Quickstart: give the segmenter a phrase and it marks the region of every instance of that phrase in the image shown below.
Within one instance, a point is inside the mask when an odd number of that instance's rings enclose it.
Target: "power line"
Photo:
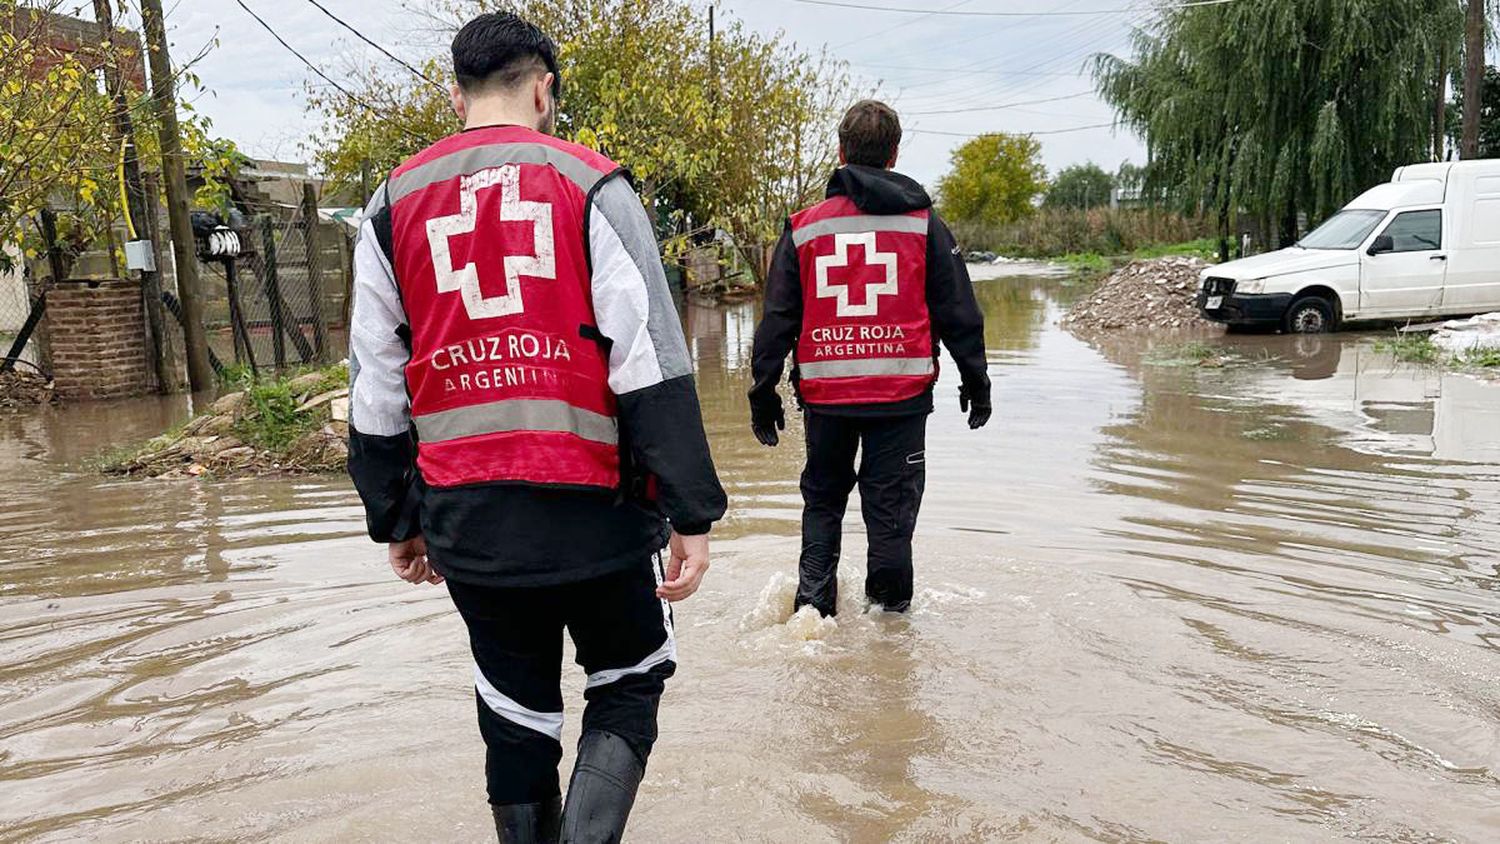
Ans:
[[[374,105],[353,93],[341,85],[286,41],[261,17],[242,0],[234,0],[238,5],[268,32],[272,37],[320,78],[354,103],[376,114],[386,114],[385,110]],[[399,123],[394,124],[414,139],[422,140],[424,136]]]
[[[1048,130],[1025,132],[1010,132],[1005,134],[1032,135],[1050,135],[1070,133],[1095,129],[1114,127],[1117,123],[1111,122],[1053,130]],[[969,133],[913,128],[912,132],[918,134],[926,134],[965,138],[975,138],[991,134],[1001,134],[1002,130],[978,133]]]
[[[991,70],[973,70],[965,68],[921,66],[852,62],[856,67],[904,71],[946,73],[957,75],[984,74],[1007,76],[1044,76],[1067,77],[1076,76],[1080,74],[1068,72]]]
[[[328,9],[318,0],[306,0],[311,4],[336,23],[353,34],[362,41],[423,80],[443,91],[448,90],[441,83],[428,76],[422,71],[395,55],[379,44],[366,36],[353,26],[337,16]]]
[[[917,8],[881,6],[837,0],[791,0],[797,3],[862,10],[906,14],[984,17],[1033,17],[1086,16],[1131,13],[1141,11],[1135,8],[1088,10],[1018,11],[960,11],[951,9],[935,10]],[[1164,10],[1232,4],[1238,0],[1189,0],[1157,7]]]
[[[1080,58],[1096,45],[1109,39],[1117,29],[1113,21],[1107,18],[1095,18],[1075,27],[1068,31],[1068,36],[1083,39],[1072,48],[1060,48],[1052,50],[1049,56],[1022,68],[1028,71],[1048,69],[1061,63]],[[990,91],[991,82],[980,82],[980,84],[945,90],[941,95],[950,107],[966,107],[982,105],[985,98],[995,96],[997,92]],[[1038,90],[1042,83],[1024,83],[1019,86],[1008,86],[1003,93],[1013,96],[1030,93]],[[975,68],[984,69],[994,67],[998,61]]]
[[[1112,33],[1118,31],[1117,19],[1107,17],[1044,19],[1070,21],[1058,35],[1032,44],[1027,48],[970,65],[970,71],[985,71],[998,69],[1004,66],[1020,71],[1054,70],[1075,53],[1076,47],[1066,46],[1076,40],[1092,38],[1096,33]],[[903,91],[943,86],[940,94],[948,106],[978,105],[965,95],[981,91],[990,96],[999,95],[1014,96],[1031,92],[1032,88],[1022,83],[1000,80],[986,79],[974,84],[961,84],[955,88],[949,78],[939,77],[931,80],[900,86]],[[1017,58],[1037,59],[1024,64],[1017,64]],[[993,86],[998,83],[1004,85],[1004,91],[995,91]],[[971,76],[966,74],[952,74],[952,77]]]
[[[934,13],[928,13],[913,20],[904,21],[887,28],[834,45],[833,50],[839,50],[891,32],[932,16]],[[948,11],[969,4],[973,0],[957,0],[959,1],[945,7],[942,11]]]
[[[1020,101],[998,105],[980,106],[939,110],[906,111],[906,114],[914,116],[939,115],[954,114],[1006,109],[1015,107],[1048,103],[1074,99],[1093,95],[1094,91],[1084,91],[1073,94],[1026,101]]]

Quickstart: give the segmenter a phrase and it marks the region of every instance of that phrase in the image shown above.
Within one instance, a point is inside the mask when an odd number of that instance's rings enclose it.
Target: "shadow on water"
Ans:
[[[867,614],[859,604],[864,535],[851,502],[837,623],[790,615],[800,510],[801,422],[793,411],[780,449],[762,449],[748,433],[746,392],[756,305],[683,309],[708,429],[732,502],[705,591],[677,609],[683,663],[663,706],[663,730],[633,823],[637,840],[1319,840],[1341,838],[1495,840],[1500,821],[1500,386],[1392,361],[1366,337],[1073,337],[1055,325],[1075,290],[1057,279],[1015,278],[979,282],[997,410],[991,427],[971,433],[957,410],[957,377],[946,359],[929,437],[929,490],[918,535],[918,596],[909,618]],[[0,460],[10,473],[0,497],[0,810],[0,839],[387,840],[420,828],[446,840],[488,839],[464,637],[441,589],[413,589],[391,580],[347,483],[338,478],[151,483],[102,480],[86,470],[89,457],[182,421],[187,402],[147,400],[0,417]],[[1219,347],[1225,366],[1184,366],[1167,352],[1189,340]],[[568,675],[569,701],[578,700],[582,677]],[[569,712],[565,747],[577,736],[576,711]]]

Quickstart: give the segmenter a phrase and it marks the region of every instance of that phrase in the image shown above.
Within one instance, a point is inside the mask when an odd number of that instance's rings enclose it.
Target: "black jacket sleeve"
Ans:
[[[350,405],[348,471],[364,505],[369,535],[377,542],[403,541],[421,533],[420,513],[424,488],[415,464],[415,445],[404,373],[410,354],[409,325],[391,267],[391,225],[385,185],[380,186],[372,199],[354,248],[353,302],[349,335]]]
[[[701,535],[709,532],[714,522],[722,518],[727,508],[727,496],[718,479],[702,422],[701,408],[692,376],[680,376],[618,397],[623,437],[631,464],[655,479],[658,504],[676,532],[683,535]]]
[[[990,392],[984,331],[984,318],[959,248],[950,231],[934,211],[929,224],[927,264],[927,301],[936,336],[949,351],[956,363],[964,386],[972,397],[988,400]]]
[[[752,355],[752,371],[753,383],[749,393],[752,415],[758,417],[773,415],[781,409],[782,403],[777,389],[784,373],[786,359],[795,347],[802,328],[803,302],[797,254],[789,220],[774,252],[766,284],[763,316],[755,334]]]
[[[693,375],[694,365],[664,271],[656,239],[644,207],[625,179],[617,177],[604,181],[593,195],[588,224],[594,311],[597,328],[609,347],[610,385],[618,397],[622,455],[633,475],[655,478],[658,505],[677,533],[691,535],[705,534],[727,509],[727,498],[717,476],[706,435]]]
[[[374,541],[386,543],[404,541],[422,533],[420,509],[424,491],[420,475],[415,469],[415,444],[408,433],[389,436],[365,435],[351,428],[349,444],[348,472],[365,507],[368,533]]]

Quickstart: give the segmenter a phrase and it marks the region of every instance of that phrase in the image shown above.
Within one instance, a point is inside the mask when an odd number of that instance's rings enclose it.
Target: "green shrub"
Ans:
[[[1130,254],[1133,259],[1142,260],[1175,256],[1197,257],[1209,261],[1216,261],[1218,256],[1218,241],[1213,238],[1201,238],[1179,243],[1152,245],[1136,249]]]
[[[1064,266],[1078,273],[1090,275],[1101,275],[1109,273],[1114,266],[1110,260],[1096,253],[1078,253],[1059,256],[1053,259],[1053,262]]]
[[[1442,350],[1433,341],[1429,334],[1398,334],[1393,338],[1378,341],[1375,345],[1376,350],[1392,354],[1396,359],[1404,362],[1429,364],[1438,362],[1442,356]]]
[[[1500,367],[1500,348],[1490,347],[1470,350],[1462,356],[1462,362],[1466,365],[1476,367]]]
[[[297,412],[303,396],[320,394],[347,386],[348,378],[347,366],[341,364],[322,368],[303,368],[276,380],[251,381],[244,386],[251,412],[241,415],[235,425],[235,434],[248,444],[273,452],[283,451],[304,435],[320,427],[327,421],[326,408],[317,413]],[[311,373],[320,376],[319,380],[294,392],[291,383]]]
[[[1195,248],[1211,243],[1207,251],[1216,251],[1216,244],[1206,239],[1211,233],[1208,222],[1169,212],[1151,209],[1095,209],[1087,211],[1057,208],[1041,210],[1019,222],[1001,227],[950,221],[956,238],[965,250],[986,250],[1013,257],[1044,258],[1091,253],[1110,256],[1131,254],[1138,250],[1160,248],[1162,244],[1191,245]]]

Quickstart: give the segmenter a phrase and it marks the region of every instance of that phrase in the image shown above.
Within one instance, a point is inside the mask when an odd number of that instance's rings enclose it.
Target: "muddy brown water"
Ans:
[[[754,307],[687,309],[711,437],[733,501],[703,593],[678,609],[682,665],[663,706],[663,733],[631,827],[634,841],[1139,841],[1500,840],[1500,385],[1393,363],[1365,333],[1326,338],[1208,338],[1237,356],[1223,369],[1163,364],[1175,339],[1082,342],[1054,326],[1069,289],[1055,280],[997,279],[981,283],[998,411],[989,429],[971,434],[958,413],[950,370],[931,424],[928,495],[918,536],[918,597],[908,618],[863,614],[857,601],[864,537],[850,518],[840,619],[788,618],[799,521],[797,424],[777,451],[758,448],[746,428],[745,386]],[[443,590],[397,583],[363,530],[351,489],[340,479],[125,483],[90,476],[84,462],[104,448],[155,433],[188,413],[186,399],[56,409],[0,419],[0,778],[0,840],[487,840],[467,644]],[[569,748],[576,735],[581,676],[569,671]]]

